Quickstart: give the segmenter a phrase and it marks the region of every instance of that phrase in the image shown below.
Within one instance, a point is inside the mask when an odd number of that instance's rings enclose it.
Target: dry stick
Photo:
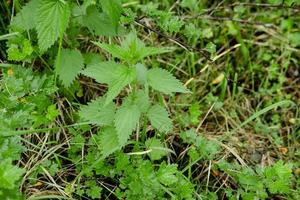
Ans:
[[[209,114],[212,110],[215,105],[215,103],[213,103],[213,104],[208,111],[203,119],[199,124],[196,129],[196,132],[198,132],[200,128],[208,116]]]

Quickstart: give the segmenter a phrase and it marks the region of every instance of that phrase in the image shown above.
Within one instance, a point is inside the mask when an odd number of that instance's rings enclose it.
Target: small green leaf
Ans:
[[[114,118],[115,114],[115,110],[116,108],[114,103],[112,102],[105,106],[104,107],[105,99],[104,97],[101,97],[91,102],[87,105],[86,106],[82,106],[79,112],[79,115],[81,119],[88,122],[92,124],[103,125],[112,125],[113,123]]]
[[[108,84],[112,84],[118,71],[121,71],[126,68],[126,66],[116,63],[112,61],[108,61],[106,62],[101,62],[96,64],[88,65],[86,69],[81,72],[83,74],[89,77],[94,78],[97,82],[102,83]]]
[[[33,47],[31,45],[30,41],[27,39],[21,39],[20,44],[15,44],[17,43],[10,44],[8,49],[7,52],[8,56],[8,60],[22,61],[26,59],[26,57],[30,56],[31,55],[33,51]]]
[[[25,170],[23,169],[21,169],[16,166],[12,165],[12,161],[9,159],[5,159],[7,160],[1,160],[0,163],[0,191],[3,189],[15,189],[17,188],[15,184],[21,177]]]
[[[149,149],[151,149],[151,153],[150,151],[149,156],[151,159],[152,160],[158,160],[167,155],[168,155],[168,153],[166,149],[164,149],[164,145],[161,143],[159,139],[153,138],[148,139],[145,143],[146,147]]]
[[[158,180],[163,184],[167,186],[169,186],[177,182],[178,180],[178,179],[176,175],[177,171],[177,166],[176,164],[168,165],[166,163],[162,163],[157,173]]]
[[[292,173],[292,165],[290,164],[283,164],[285,163],[281,160],[280,160],[272,166],[264,168],[264,174],[266,178],[265,181],[265,183],[269,190],[272,194],[280,193],[284,194],[289,193],[290,189]]]
[[[120,145],[123,146],[127,141],[132,133],[132,132],[136,127],[140,117],[141,113],[137,105],[128,104],[124,104],[117,110],[115,120],[115,125],[117,132],[119,140]]]
[[[53,105],[48,106],[47,111],[46,118],[51,121],[52,121],[60,114],[59,109],[58,111],[55,104],[51,104]]]
[[[72,83],[81,69],[83,68],[84,64],[84,60],[82,54],[77,50],[66,49],[62,49],[60,63],[56,66],[58,66],[58,72],[59,78],[62,82],[65,87],[69,87]]]
[[[176,92],[187,93],[189,92],[183,84],[170,73],[167,71],[163,69],[159,68],[156,68],[148,70],[147,76],[148,84],[154,89],[158,91],[162,92],[166,94],[171,94]]]
[[[172,129],[172,122],[170,118],[169,119],[169,115],[165,108],[159,105],[154,105],[148,110],[147,114],[147,118],[148,117],[150,121],[152,126],[157,129],[161,132],[170,132]]]
[[[38,43],[41,50],[45,51],[55,43],[58,38],[62,36],[67,27],[69,20],[71,11],[69,5],[67,1],[55,0],[40,0],[38,6],[36,16],[36,27],[38,35]]]

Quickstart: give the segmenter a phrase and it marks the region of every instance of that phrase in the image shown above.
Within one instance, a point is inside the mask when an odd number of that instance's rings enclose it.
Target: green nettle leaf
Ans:
[[[177,170],[177,166],[176,164],[168,165],[166,163],[162,163],[157,173],[158,180],[163,184],[167,186],[171,185],[177,182],[178,181],[178,177],[176,176]]]
[[[21,176],[24,172],[24,170],[19,168],[16,166],[12,165],[12,161],[9,159],[5,159],[7,160],[1,160],[0,163],[0,192],[2,188],[3,189],[12,189],[16,188],[16,181],[18,181],[21,177]]]
[[[144,43],[137,37],[135,33],[129,33],[123,41],[120,46],[118,45],[101,43],[97,42],[92,42],[96,45],[110,53],[115,57],[126,61],[132,63],[136,63],[144,58],[148,56],[165,53],[172,51],[174,50],[170,48],[167,48],[146,47]]]
[[[30,0],[26,5],[22,7],[22,9],[13,19],[11,26],[14,27],[20,28],[27,31],[34,28],[36,24],[36,18],[32,15],[37,12],[38,2],[38,0]]]
[[[36,15],[36,27],[38,35],[38,43],[41,50],[44,51],[46,50],[54,44],[58,38],[62,36],[67,26],[70,16],[70,9],[69,5],[66,1],[56,0],[40,0],[39,3]]]
[[[92,124],[103,125],[112,125],[114,120],[116,107],[114,103],[112,102],[105,106],[104,107],[105,99],[104,97],[101,97],[89,103],[88,105],[82,106],[79,112],[79,114],[80,118],[84,121],[86,121]]]
[[[126,57],[124,55],[124,51],[121,46],[116,45],[112,44],[107,44],[93,41],[95,42],[92,43],[98,46],[111,54],[112,54],[113,57],[119,58],[125,60],[126,60]]]
[[[109,88],[107,93],[106,96],[106,104],[107,104],[113,100],[121,91],[124,87],[132,82],[136,77],[136,72],[134,68],[124,67],[120,68],[117,68],[119,69],[115,71],[115,75],[114,76],[113,81],[110,85],[109,83]]]
[[[107,13],[100,13],[96,7],[97,6],[90,6],[87,8],[86,15],[83,16],[82,19],[83,26],[87,27],[90,31],[97,35],[104,36],[117,36],[122,30],[122,28],[117,24],[116,26],[112,26],[112,20]]]
[[[140,63],[139,63],[135,65],[137,74],[137,81],[141,84],[145,84],[146,82],[147,72],[147,68],[145,67],[146,66]]]
[[[135,91],[130,94],[123,102],[123,105],[133,105],[133,104],[137,106],[142,113],[146,113],[150,105],[149,97],[147,93],[143,90],[138,90],[140,91]]]
[[[159,68],[154,68],[147,71],[147,81],[150,86],[154,89],[158,91],[162,92],[169,95],[176,92],[187,93],[189,92],[185,86],[169,72],[163,69]]]
[[[83,74],[96,80],[97,82],[105,84],[113,84],[111,83],[115,80],[114,79],[116,72],[121,71],[126,68],[126,66],[116,63],[112,61],[109,61],[105,62],[101,62],[96,64],[88,65],[86,69],[81,72]]]
[[[105,127],[102,131],[101,129],[100,141],[100,145],[102,152],[101,152],[104,157],[106,157],[113,153],[121,148],[120,144],[119,146],[119,141],[117,133],[114,127]]]
[[[115,126],[117,131],[118,139],[119,137],[119,142],[121,146],[125,145],[127,141],[132,133],[132,132],[136,127],[139,121],[139,120],[141,113],[137,105],[124,103],[118,110],[117,110],[115,118]]]
[[[170,120],[169,115],[165,108],[161,106],[156,104],[156,105],[151,106],[147,113],[147,117],[148,117],[150,121],[152,126],[161,132],[169,132],[171,131],[173,127],[171,119]]]
[[[139,108],[142,113],[148,112],[147,111],[150,105],[149,97],[147,93],[145,91],[141,90],[136,93],[135,105],[136,104]]]
[[[122,11],[122,7],[121,2],[120,0],[100,0],[100,2],[102,6],[103,11],[107,13],[111,19],[111,20],[113,27],[117,28],[118,27],[118,23],[121,16]]]
[[[149,138],[145,143],[146,147],[149,149],[151,149],[151,152],[149,154],[150,159],[153,160],[158,160],[167,155],[168,155],[168,153],[164,147],[164,146],[159,139],[153,138]]]
[[[58,66],[58,74],[60,79],[65,87],[69,87],[72,83],[81,69],[83,68],[84,64],[84,60],[82,54],[77,50],[66,49],[62,49],[60,63]]]

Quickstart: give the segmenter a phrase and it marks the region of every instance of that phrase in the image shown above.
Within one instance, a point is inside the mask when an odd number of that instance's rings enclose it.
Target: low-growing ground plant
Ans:
[[[86,0],[8,0],[0,3],[1,14],[0,21],[0,200],[39,199],[197,199],[242,199],[246,200],[263,199],[299,199],[299,132],[299,112],[300,2],[296,0],[282,1],[271,0],[265,1],[246,2],[184,0],[180,1]]]

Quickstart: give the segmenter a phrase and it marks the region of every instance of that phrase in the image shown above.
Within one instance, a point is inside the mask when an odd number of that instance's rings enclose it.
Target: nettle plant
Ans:
[[[76,37],[81,30],[83,33],[87,30],[94,35],[109,36],[116,36],[125,31],[119,24],[122,11],[121,1],[117,0],[102,0],[97,3],[97,1],[84,1],[81,5],[76,1],[52,0],[30,0],[13,19],[10,25],[10,30],[13,34],[7,43],[7,50],[8,60],[20,62],[31,62],[43,55],[47,55],[54,60],[53,64],[55,77],[60,81],[65,88],[70,88],[74,82],[75,79],[84,66],[85,62],[85,56],[76,48],[81,45],[76,41]],[[174,92],[187,92],[186,88],[166,70],[157,68],[148,70],[142,63],[138,63],[145,57],[171,51],[169,48],[162,48],[146,47],[137,37],[135,33],[129,33],[120,46],[94,42],[103,49],[111,53],[113,57],[120,59],[120,63],[109,61],[90,65],[81,73],[94,79],[100,83],[108,84],[109,89],[105,97],[100,98],[94,101],[87,106],[82,108],[80,115],[84,120],[101,126],[110,127],[114,127],[120,146],[124,145],[144,114],[151,122],[152,126],[163,132],[167,132],[171,130],[171,121],[168,117],[168,113],[161,105],[150,103],[149,96],[149,87],[166,94],[171,94]],[[126,86],[128,94],[123,103],[118,109],[112,101]],[[44,64],[48,61],[42,60]],[[52,63],[48,63],[49,68]]]
[[[120,45],[109,44],[97,42],[93,43],[111,54],[113,58],[117,58],[121,62],[107,61],[101,62],[90,65],[80,73],[96,80],[97,82],[108,85],[108,90],[105,96],[99,98],[82,107],[79,113],[82,120],[94,124],[101,126],[102,133],[101,140],[102,155],[106,156],[127,144],[127,142],[135,130],[137,141],[140,129],[146,126],[149,120],[152,126],[160,133],[167,133],[173,130],[172,120],[169,117],[169,113],[163,105],[152,100],[154,90],[163,94],[170,95],[177,92],[184,93],[190,92],[186,87],[167,70],[160,68],[153,68],[149,69],[141,62],[145,57],[158,54],[170,52],[173,49],[167,48],[146,47],[144,43],[137,37],[136,33],[132,32],[127,35]],[[126,95],[122,100],[122,104],[118,105],[113,101],[123,90],[126,91]]]
[[[151,150],[149,155],[152,160],[157,160],[164,156],[168,150],[162,145],[161,140],[154,137],[147,139],[145,134],[150,123],[157,133],[167,133],[172,131],[173,125],[168,112],[162,104],[155,100],[156,91],[169,96],[177,92],[188,93],[186,87],[170,73],[166,70],[159,68],[148,69],[143,63],[143,59],[149,56],[171,52],[172,48],[165,48],[147,47],[137,36],[135,32],[127,34],[125,28],[119,25],[123,10],[120,0],[86,0],[82,1],[72,0],[31,0],[23,6],[21,10],[12,18],[7,37],[7,59],[11,64],[11,68],[5,71],[8,77],[15,81],[7,88],[20,86],[16,100],[20,105],[19,111],[24,113],[24,118],[33,120],[19,120],[14,126],[2,128],[0,132],[0,146],[15,138],[16,129],[24,129],[22,134],[31,133],[45,127],[52,126],[59,113],[56,107],[55,97],[58,93],[63,96],[67,90],[74,97],[76,92],[75,85],[80,88],[79,83],[76,79],[80,74],[93,78],[99,83],[108,85],[108,90],[105,95],[94,100],[87,105],[82,105],[79,112],[80,122],[97,125],[100,131],[100,145],[102,160],[127,144],[134,132],[137,139],[145,143],[146,147]],[[0,185],[0,197],[15,193],[19,185],[19,181],[24,171],[17,166],[13,167],[13,162],[18,160],[24,150],[20,151],[17,156],[7,155],[4,161],[0,159],[0,182],[9,181],[10,184]],[[109,61],[99,61],[99,55],[89,52],[84,52],[79,37],[91,38],[95,41],[98,36],[112,37],[126,35],[120,45],[108,44],[97,42],[93,43],[112,55],[113,59]],[[18,71],[24,72],[21,78],[25,83],[32,86],[34,91],[38,82],[32,77],[37,77],[40,72],[47,78],[47,85],[42,81],[38,85],[42,96],[47,90],[47,96],[41,101],[35,92],[28,92],[23,84],[16,84],[16,75]],[[11,92],[0,93],[8,99],[16,95]],[[28,107],[34,97],[36,105]],[[119,97],[123,97],[121,102],[114,100]],[[92,54],[91,62],[86,58]],[[30,76],[24,71],[29,68]],[[11,174],[4,173],[11,168]],[[3,118],[14,118],[13,114],[11,117],[3,116]],[[32,69],[39,69],[34,74]],[[132,19],[124,17],[127,22]],[[43,120],[45,113],[48,118]],[[77,132],[75,137],[82,135]],[[38,113],[36,118],[32,113]],[[9,105],[3,103],[3,107]]]

